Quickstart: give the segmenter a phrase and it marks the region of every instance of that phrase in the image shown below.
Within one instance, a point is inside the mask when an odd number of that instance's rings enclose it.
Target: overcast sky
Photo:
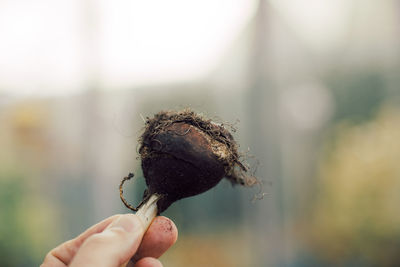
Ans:
[[[167,82],[199,78],[212,69],[225,49],[243,28],[253,15],[256,7],[256,1],[248,0],[171,0],[167,1],[155,0],[117,0],[111,1],[51,0],[24,1],[20,0],[0,1],[0,90],[5,90],[10,93],[64,93],[84,89],[89,79],[94,79],[106,87],[130,86],[139,84]]]

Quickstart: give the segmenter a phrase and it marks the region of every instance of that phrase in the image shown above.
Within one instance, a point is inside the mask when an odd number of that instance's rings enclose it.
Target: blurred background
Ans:
[[[129,211],[120,203],[118,188],[120,179],[133,171],[138,179],[126,186],[126,198],[133,203],[138,203],[145,187],[138,158],[137,140],[144,125],[143,119],[161,110],[191,108],[221,122],[232,122],[239,130],[234,134],[242,152],[253,154],[259,163],[256,175],[263,181],[264,199],[252,201],[258,189],[235,187],[225,180],[207,193],[175,203],[165,214],[174,220],[180,232],[178,242],[161,260],[167,266],[400,266],[400,88],[400,1],[348,0],[325,1],[315,0],[201,0],[140,0],[57,0],[0,0],[0,266],[38,266],[49,250],[65,240],[73,238],[91,225],[113,214]]]

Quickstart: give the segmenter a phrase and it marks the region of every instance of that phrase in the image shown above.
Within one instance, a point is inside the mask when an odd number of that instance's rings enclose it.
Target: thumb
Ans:
[[[113,267],[117,267],[126,262],[134,255],[138,248],[142,239],[144,232],[143,225],[137,216],[133,214],[126,214],[121,216],[116,220],[101,233],[92,235],[84,242],[72,261],[70,267],[79,266]]]

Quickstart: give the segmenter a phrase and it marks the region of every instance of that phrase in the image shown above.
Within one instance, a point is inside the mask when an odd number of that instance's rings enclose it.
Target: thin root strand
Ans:
[[[136,212],[138,209],[129,204],[126,200],[123,195],[123,184],[128,180],[129,180],[134,177],[134,175],[133,173],[129,173],[129,175],[123,178],[121,182],[119,187],[120,197],[121,200],[127,208],[131,210]]]

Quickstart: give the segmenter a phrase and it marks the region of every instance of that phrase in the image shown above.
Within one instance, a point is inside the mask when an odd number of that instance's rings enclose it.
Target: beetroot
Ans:
[[[258,182],[256,178],[246,174],[248,169],[240,162],[236,143],[229,131],[222,126],[202,117],[189,109],[177,112],[170,111],[157,113],[153,118],[147,118],[145,129],[140,139],[140,145],[139,152],[141,157],[143,173],[148,187],[144,196],[144,201],[151,195],[157,194],[161,196],[157,203],[159,214],[177,200],[199,194],[210,189],[219,183],[221,179],[225,177],[235,184],[250,186]],[[122,197],[122,183],[121,185],[121,199]]]

